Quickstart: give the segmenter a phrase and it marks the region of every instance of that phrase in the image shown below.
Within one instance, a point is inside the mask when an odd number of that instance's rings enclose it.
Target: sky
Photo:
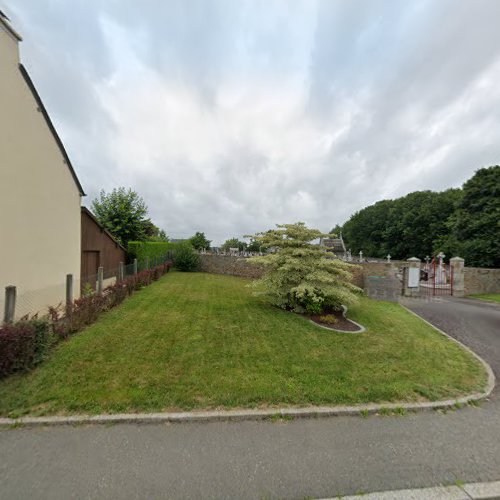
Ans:
[[[0,6],[23,37],[20,57],[30,73],[60,135],[87,195],[82,202],[88,206],[100,191],[122,186],[136,190],[146,200],[152,220],[172,238],[184,238],[202,230],[214,244],[271,228],[276,224],[301,221],[326,232],[358,210],[379,200],[397,197],[416,190],[457,188],[479,168],[500,163],[500,0],[287,0],[141,0],[0,0]]]

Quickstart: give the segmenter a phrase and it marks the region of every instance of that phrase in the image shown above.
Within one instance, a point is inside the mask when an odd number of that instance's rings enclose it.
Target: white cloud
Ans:
[[[383,197],[395,197],[416,189],[442,189],[459,185],[479,167],[499,162],[500,96],[500,34],[495,23],[500,15],[500,4],[494,0],[432,2],[423,0],[410,4],[381,0],[370,2],[369,9],[364,1],[238,2],[219,0],[186,3],[181,0],[109,3],[96,0],[74,5],[18,0],[14,14],[24,36],[23,57],[35,80],[90,196],[122,184],[136,189],[147,200],[153,220],[174,237],[188,236],[200,229],[216,242],[267,228],[274,224],[303,220],[326,231],[353,212]]]

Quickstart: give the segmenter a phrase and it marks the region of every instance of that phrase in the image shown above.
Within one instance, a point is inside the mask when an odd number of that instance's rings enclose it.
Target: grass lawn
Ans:
[[[471,298],[478,299],[491,302],[495,302],[500,303],[500,293],[495,293],[497,294],[480,294],[470,295],[469,297]]]
[[[454,397],[482,388],[487,380],[483,368],[471,355],[396,304],[362,299],[359,305],[350,310],[350,317],[367,327],[367,332],[359,334],[335,333],[311,324],[307,319],[269,306],[259,297],[253,296],[245,279],[200,273],[169,273],[159,281],[129,298],[122,305],[103,315],[97,323],[59,345],[46,362],[32,372],[11,377],[0,382],[0,415],[7,416],[82,413],[100,413],[270,406],[430,400]]]

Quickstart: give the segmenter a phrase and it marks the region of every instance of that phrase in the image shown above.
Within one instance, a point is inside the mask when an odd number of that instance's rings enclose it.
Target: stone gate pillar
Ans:
[[[463,297],[465,295],[464,264],[464,259],[459,257],[455,257],[450,259],[450,265],[452,269],[453,275],[453,296],[459,297]]]
[[[420,269],[421,259],[414,257],[407,259],[408,264],[405,275],[404,280],[404,296],[418,296],[420,291]]]

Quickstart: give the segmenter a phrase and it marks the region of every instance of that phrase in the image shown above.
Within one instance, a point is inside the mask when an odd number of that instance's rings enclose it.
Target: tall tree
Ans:
[[[383,258],[388,254],[397,259],[406,259],[413,256],[423,259],[427,255],[432,255],[436,240],[447,234],[449,230],[447,220],[454,212],[462,194],[461,189],[450,189],[442,192],[422,191],[414,192],[394,200],[382,200],[357,212],[343,225],[343,236],[346,244],[355,254],[361,250],[367,256]]]
[[[126,247],[129,241],[143,241],[146,237],[145,230],[147,226],[146,218],[148,210],[144,201],[134,190],[122,187],[113,189],[112,193],[106,193],[103,189],[100,193],[99,197],[93,200],[92,205],[92,209],[98,221],[107,229]]]
[[[437,241],[449,255],[459,255],[465,259],[466,265],[482,267],[500,267],[500,165],[478,169],[473,177],[463,184],[463,196],[457,205],[457,209],[448,222],[449,235],[441,238]]]
[[[207,239],[204,232],[196,232],[194,236],[192,236],[189,240],[189,241],[194,249],[198,250],[209,250],[211,241]]]
[[[238,248],[239,251],[244,251],[247,247],[247,243],[243,241],[238,240],[238,238],[231,238],[227,240],[221,245],[221,249],[227,252],[228,251],[232,248]]]
[[[170,239],[167,237],[166,232],[158,227],[148,218],[143,222],[145,237],[147,241],[166,242]]]

